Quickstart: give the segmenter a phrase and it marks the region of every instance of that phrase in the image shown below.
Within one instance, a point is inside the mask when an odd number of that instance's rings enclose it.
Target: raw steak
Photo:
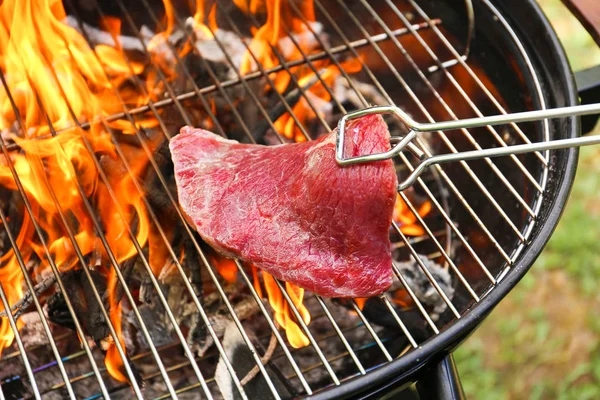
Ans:
[[[221,253],[250,262],[281,280],[288,281],[325,297],[368,297],[380,294],[390,287],[392,278],[389,232],[396,193],[397,177],[391,160],[341,167],[334,161],[336,131],[311,142],[273,146],[248,145],[225,139],[205,130],[186,127],[170,143],[181,207],[204,240]],[[345,156],[368,154],[389,150],[389,132],[381,116],[367,116],[348,124]]]

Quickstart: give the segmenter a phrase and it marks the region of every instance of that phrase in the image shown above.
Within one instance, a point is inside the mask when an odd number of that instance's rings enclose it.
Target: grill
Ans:
[[[434,122],[537,109],[571,101],[551,98],[545,93],[552,85],[524,41],[491,0],[477,1],[473,18],[470,2],[360,1],[313,1],[317,23],[308,20],[304,2],[286,1],[287,13],[306,28],[302,35],[282,21],[280,28],[286,44],[267,43],[275,65],[268,65],[249,38],[264,26],[268,9],[246,14],[230,2],[205,2],[206,19],[199,21],[211,47],[201,47],[200,31],[192,29],[187,6],[164,7],[161,2],[116,0],[108,5],[64,0],[68,23],[88,42],[110,86],[104,89],[117,101],[92,118],[81,118],[58,64],[49,73],[69,113],[55,122],[30,70],[21,64],[34,95],[30,100],[40,111],[46,132],[29,138],[29,115],[23,113],[23,95],[14,91],[9,74],[0,75],[14,124],[2,131],[2,268],[15,267],[1,277],[0,294],[6,331],[0,363],[1,392],[5,398],[187,398],[288,398],[312,395],[341,395],[340,391],[404,361],[430,357],[422,350],[445,334],[457,330],[466,314],[492,298],[509,275],[526,270],[518,262],[527,248],[542,249],[535,241],[554,204],[545,203],[549,188],[556,189],[573,172],[556,161],[557,154],[574,158],[575,150],[546,151],[433,166],[417,178],[411,188],[399,193],[400,215],[393,224],[394,283],[390,291],[374,299],[324,299],[273,279],[271,288],[253,267],[219,257],[189,228],[178,205],[166,143],[184,125],[201,126],[242,142],[273,144],[312,139],[332,129],[344,113],[376,104],[395,104],[419,121]],[[398,176],[406,179],[422,157],[545,141],[570,134],[572,119],[440,131],[419,137],[395,159]],[[98,176],[94,189],[85,185],[86,170],[73,160],[59,169],[77,192],[67,195],[54,174],[40,173],[33,182],[26,171],[49,170],[50,159],[40,157],[18,158],[18,154],[68,151],[73,142],[59,138],[75,137]],[[105,63],[98,49],[102,43],[121,48],[124,61],[116,67]],[[112,21],[117,15],[122,22],[119,47],[106,23],[101,30],[91,21]],[[39,209],[54,208],[52,224],[64,237],[58,245]],[[112,158],[105,155],[93,135],[104,132],[115,146]],[[147,27],[173,32],[170,40],[148,36]],[[295,345],[289,325],[284,331],[281,318],[294,326],[304,343]],[[406,136],[406,128],[390,119],[392,136]],[[117,67],[126,68],[127,82],[114,83]],[[245,53],[251,70],[242,74],[239,60]],[[101,187],[106,192],[102,204],[92,195]],[[93,232],[92,246],[84,243],[82,232]],[[141,105],[130,99],[130,91],[146,99]],[[13,282],[22,282],[23,292],[16,298]],[[46,203],[42,205],[30,182],[41,191]],[[78,198],[77,207],[69,208],[68,195]],[[183,53],[179,46],[183,42],[195,43]],[[277,90],[283,75],[288,82],[284,90]],[[66,249],[70,259],[60,259],[60,248]],[[135,73],[138,63],[144,63],[145,73]],[[145,225],[136,206],[146,211]],[[291,135],[281,131],[286,119]],[[116,312],[123,316],[121,325],[115,323]],[[113,221],[121,237],[106,223]],[[143,227],[150,233],[141,241]],[[476,27],[493,26],[488,32]],[[110,207],[112,216],[101,213]]]

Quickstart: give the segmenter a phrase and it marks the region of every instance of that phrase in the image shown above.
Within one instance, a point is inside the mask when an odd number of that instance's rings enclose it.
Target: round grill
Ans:
[[[168,28],[161,2],[119,0],[103,5],[64,0],[68,23],[98,52],[99,43],[114,45],[114,37],[94,23],[120,17],[124,68],[132,72],[140,62],[145,69],[108,88],[118,101],[109,112],[89,121],[76,114],[68,90],[61,88],[59,101],[68,105],[67,125],[47,119],[47,135],[28,139],[26,117],[19,109],[19,95],[10,89],[10,76],[2,75],[3,87],[15,116],[14,127],[4,130],[24,140],[2,135],[4,184],[0,212],[4,253],[14,251],[16,273],[23,277],[23,295],[16,301],[9,295],[15,288],[0,284],[0,295],[4,309],[14,308],[3,320],[16,340],[4,348],[0,377],[6,398],[120,397],[156,398],[288,398],[311,395],[336,396],[383,379],[393,369],[397,376],[429,357],[449,340],[472,309],[490,310],[490,300],[507,292],[497,288],[528,266],[541,249],[540,229],[551,229],[573,173],[574,150],[549,151],[433,166],[407,190],[399,193],[392,230],[394,283],[390,291],[374,299],[324,299],[275,280],[268,289],[266,279],[249,265],[223,259],[207,246],[186,222],[177,200],[167,142],[184,125],[200,126],[240,142],[274,144],[311,140],[331,130],[345,113],[375,104],[396,104],[418,121],[433,122],[571,105],[572,99],[547,77],[562,66],[541,67],[538,55],[490,0],[477,2],[474,20],[469,20],[469,8],[459,1],[314,1],[315,22],[308,20],[305,2],[285,2],[289,18],[304,27],[302,35],[282,17],[281,36],[287,38],[260,50],[250,39],[267,23],[268,6],[246,13],[232,2],[204,2],[204,40],[189,20],[188,8],[177,4],[167,11]],[[42,174],[36,183],[43,187],[72,256],[68,270],[59,260],[22,170],[15,163],[14,154],[28,154],[31,142],[43,144],[62,135],[97,129],[107,133],[116,150],[111,158],[101,153],[91,135],[83,134],[80,139],[107,194],[101,205],[83,183],[86,171],[73,163],[81,209],[68,209],[51,173]],[[394,160],[400,181],[414,170],[421,151],[427,156],[544,141],[573,135],[575,119],[568,119],[454,130],[422,135]],[[151,239],[139,240],[143,219],[122,198],[123,188],[115,178],[119,174],[125,177],[146,214]],[[122,224],[123,240],[132,243],[132,255],[123,258],[102,212],[109,206]],[[35,256],[18,234],[27,219],[37,253],[47,255],[47,261]],[[95,250],[86,251],[78,234],[85,222],[94,234]],[[147,34],[148,26],[174,32],[160,43]],[[390,118],[391,136],[405,136],[407,128]],[[114,273],[114,293],[101,272],[100,263]],[[148,99],[142,104],[133,104],[127,93],[134,92]],[[121,325],[114,323],[115,297],[123,316]],[[291,320],[299,345],[279,318]],[[103,364],[112,355],[117,373]],[[273,55],[273,65],[268,65],[260,51]],[[64,85],[57,67],[54,85]],[[279,304],[267,291],[280,291]],[[469,22],[474,23],[475,37],[470,41]],[[38,106],[46,116],[50,114],[38,97]],[[103,74],[115,74],[105,62]],[[68,143],[56,141],[63,152]],[[240,72],[245,61],[251,70]],[[182,51],[185,41],[194,44]],[[140,159],[147,166],[139,172]]]

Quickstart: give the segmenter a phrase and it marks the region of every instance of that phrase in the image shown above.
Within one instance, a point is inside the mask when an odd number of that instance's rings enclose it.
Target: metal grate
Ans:
[[[277,344],[273,359],[301,394],[310,394],[378,367],[361,362],[364,352],[379,352],[385,363],[410,350],[462,315],[469,306],[480,301],[507,272],[524,247],[531,232],[547,180],[548,152],[522,157],[512,156],[505,160],[487,159],[480,163],[461,162],[456,168],[436,165],[430,176],[417,179],[418,190],[432,203],[434,217],[421,217],[407,193],[399,193],[426,232],[422,237],[408,237],[395,222],[392,228],[401,240],[396,246],[411,257],[450,311],[450,321],[439,321],[430,315],[398,265],[394,265],[394,275],[414,302],[416,315],[424,325],[428,334],[416,336],[388,294],[377,299],[396,326],[396,333],[391,336],[370,320],[354,300],[349,305],[354,314],[349,316],[341,305],[314,295],[306,301],[314,320],[307,327],[282,282],[276,282],[310,344],[306,349],[292,349],[276,325],[268,305],[264,305],[245,269],[236,260],[237,270],[258,306],[271,334],[253,340],[220,283],[216,270],[187,224],[186,233],[227,310],[274,398],[280,397],[272,375],[263,364],[256,343],[264,343],[272,335]],[[330,15],[331,7],[315,0],[318,17],[340,44],[330,47],[307,25],[323,50],[288,63],[275,47],[271,48],[281,64],[268,70],[258,64],[258,71],[221,82],[210,63],[198,55],[212,83],[200,88],[174,50],[179,67],[193,91],[178,94],[156,64],[150,65],[167,91],[164,99],[130,110],[121,99],[122,112],[98,120],[112,136],[108,121],[125,118],[136,128],[135,134],[158,178],[168,202],[180,219],[184,218],[143,132],[138,126],[138,119],[148,112],[159,121],[162,134],[168,139],[174,134],[158,110],[174,108],[182,122],[192,124],[189,105],[193,103],[211,119],[217,133],[228,136],[212,109],[207,96],[218,96],[230,107],[234,121],[252,142],[252,131],[238,110],[229,88],[239,88],[275,132],[274,122],[249,83],[260,78],[275,87],[269,74],[285,70],[317,116],[317,108],[289,69],[304,64],[313,71],[331,97],[332,104],[341,114],[349,111],[326,84],[314,62],[325,58],[335,64],[365,108],[369,103],[357,86],[358,80],[344,71],[335,55],[346,53],[361,60],[361,80],[374,86],[387,103],[410,108],[427,120],[466,117],[459,115],[426,66],[437,67],[435,79],[442,79],[461,104],[460,112],[482,117],[481,105],[500,113],[508,112],[504,102],[494,96],[477,61],[462,57],[455,40],[446,36],[443,19],[431,18],[414,0],[377,2],[359,1],[351,4],[340,0],[334,5],[344,13],[344,27],[340,26],[339,15]],[[152,223],[160,233],[182,280],[215,344],[215,351],[198,358],[189,346],[131,225],[127,230],[178,341],[165,346],[156,346],[128,285],[124,273],[106,239],[96,211],[80,185],[79,192],[91,220],[150,349],[127,358],[107,312],[101,307],[136,397],[143,398],[143,392],[129,363],[153,366],[144,370],[144,381],[164,381],[165,392],[156,398],[177,397],[187,393],[200,393],[211,399],[219,394],[214,378],[203,373],[202,363],[207,359],[221,358],[241,398],[248,396],[214,328],[192,281],[186,273],[148,199],[142,197]],[[83,339],[81,349],[66,355],[59,351],[73,335],[53,336],[39,298],[32,298],[49,343],[52,361],[33,369],[29,355],[48,348],[24,347],[14,318],[8,313],[18,350],[0,360],[4,367],[20,359],[27,374],[10,378],[29,382],[35,398],[56,393],[76,397],[78,385],[97,386],[97,396],[107,398],[130,386],[111,381],[101,361],[101,355]],[[548,140],[547,122],[540,129],[513,124],[503,130],[492,127],[454,132],[438,132],[439,151],[458,152],[458,146],[479,149],[486,145],[478,138],[486,131],[489,145],[506,146],[508,142],[529,142],[536,134]],[[79,337],[86,337],[42,232],[9,154],[17,149],[0,137],[3,153],[61,292],[64,296]],[[429,249],[428,257],[445,263],[458,291],[465,294],[459,303],[446,293],[419,254],[422,248]],[[496,16],[519,48],[528,68],[526,72],[537,86],[532,97],[544,109],[544,101],[533,67],[515,34],[490,2],[484,0],[480,3]],[[57,199],[56,190],[45,182],[87,280],[94,280],[75,239],[71,222]],[[0,207],[0,219],[15,252],[29,293],[35,293],[35,286],[4,211]],[[83,139],[121,217],[127,221],[100,162],[87,138]],[[36,378],[46,370],[58,368],[62,381],[39,389]],[[122,0],[117,0],[124,22],[145,46],[142,34]],[[118,154],[141,195],[144,186],[135,175],[116,137],[112,137]],[[175,387],[169,377],[181,370],[189,371],[188,385]],[[278,97],[308,140],[310,130],[300,124],[284,95]],[[23,132],[25,127],[4,76],[0,76]],[[243,35],[231,16],[225,11],[223,29]],[[409,153],[398,156],[399,171],[413,169]],[[141,0],[150,18],[160,27],[161,21],[147,0]],[[505,193],[501,200],[486,180],[489,175]],[[167,363],[168,356],[176,349],[185,355],[175,363]],[[473,228],[488,246],[481,250],[472,236]],[[72,111],[73,126],[88,129],[91,123],[79,121]],[[435,149],[419,138],[418,145],[429,156]],[[319,370],[329,379],[315,382],[310,373]],[[147,88],[134,74],[134,86],[143,94]],[[368,344],[353,338],[357,330],[370,338]],[[398,353],[392,344],[401,340],[409,345]],[[10,308],[1,283],[0,296],[5,310]],[[93,297],[102,305],[102,295],[92,283]],[[326,344],[334,340],[343,351],[332,352]],[[331,130],[330,121],[317,117],[324,130]],[[315,332],[319,320],[330,328],[325,332]],[[363,48],[378,61],[358,57]],[[298,18],[304,18],[293,0],[290,7]],[[218,46],[234,64],[223,43],[215,36]],[[311,352],[313,363],[307,364],[301,354]],[[483,214],[484,210],[494,212],[494,223]],[[70,366],[75,363],[83,366],[75,374]],[[175,22],[183,27],[184,20],[176,14]],[[51,136],[63,133],[55,130],[49,122]],[[251,17],[249,23],[258,28],[261,24]],[[520,213],[509,212],[507,205],[519,209]],[[455,66],[447,67],[448,56]],[[455,255],[458,245],[462,259]],[[355,365],[351,373],[346,365]],[[475,267],[465,270],[465,263]]]

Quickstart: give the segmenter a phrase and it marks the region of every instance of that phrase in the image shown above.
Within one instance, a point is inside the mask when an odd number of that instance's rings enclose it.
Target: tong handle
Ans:
[[[600,103],[548,109],[457,120],[428,123],[420,123],[415,121],[405,112],[396,106],[377,106],[355,111],[347,114],[339,120],[336,142],[336,161],[341,165],[349,165],[361,163],[379,161],[392,158],[405,149],[413,140],[419,132],[431,132],[471,128],[478,127],[540,120],[564,117],[600,114]],[[409,129],[409,133],[405,136],[387,152],[346,158],[344,154],[345,133],[348,121],[371,114],[391,114],[395,116]],[[600,136],[591,136],[509,146],[425,157],[411,173],[406,180],[399,184],[398,190],[403,190],[411,186],[424,170],[435,164],[504,156],[533,152],[600,144]]]
[[[418,165],[405,180],[398,185],[398,190],[401,191],[406,189],[411,186],[424,171],[432,165],[452,162],[473,160],[484,158],[489,158],[540,151],[552,150],[569,148],[600,144],[600,134],[594,136],[582,137],[549,141],[495,148],[439,155],[427,158]]]

